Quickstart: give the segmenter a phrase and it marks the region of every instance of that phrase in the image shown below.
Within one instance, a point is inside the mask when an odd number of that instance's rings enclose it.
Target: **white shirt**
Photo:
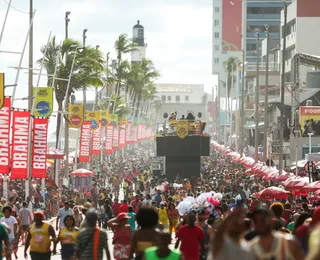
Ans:
[[[28,207],[31,212],[33,212],[33,205],[31,201],[29,201]]]
[[[17,224],[17,220],[12,216],[8,217],[10,218],[4,218],[6,217],[1,218],[0,222],[3,223],[4,223],[8,226],[11,231],[9,234],[9,238],[13,239],[14,237],[14,225]]]

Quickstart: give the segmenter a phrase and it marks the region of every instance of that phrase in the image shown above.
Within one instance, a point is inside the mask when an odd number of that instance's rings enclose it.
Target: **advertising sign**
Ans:
[[[109,121],[109,112],[107,111],[100,111],[100,119],[102,128],[104,128],[108,125]]]
[[[86,114],[86,121],[90,121],[92,125],[91,127],[93,131],[99,127],[99,120],[100,112],[98,111],[87,111]]]
[[[92,136],[92,155],[100,155],[101,138],[101,127],[98,127],[97,129],[93,131]]]
[[[4,101],[4,105],[0,110],[0,173],[7,175],[10,171],[10,135],[11,109],[11,100],[9,97],[5,97]]]
[[[5,75],[4,73],[0,73],[0,109],[4,106],[4,102],[5,96],[4,98],[5,93],[4,91],[5,79]]]
[[[53,108],[53,88],[45,87],[38,87],[36,90],[36,87],[33,87],[33,95],[35,98],[34,116],[39,117],[48,117],[51,115]]]
[[[320,106],[300,106],[299,111],[299,120],[301,127],[301,128],[304,133],[304,129],[309,122],[311,122],[311,120],[315,121],[319,121],[320,119]]]
[[[237,51],[241,51],[241,47],[242,21],[242,0],[233,0],[231,1],[227,0],[223,0],[222,7],[222,52]]]
[[[114,125],[112,124],[108,124],[106,128],[106,132],[105,145],[104,154],[109,155],[111,155],[113,150],[112,148],[113,146],[113,135]]]
[[[87,121],[85,121],[82,126],[81,129],[80,141],[79,156],[79,162],[90,162],[90,154],[91,136],[91,122]]]
[[[114,125],[114,127],[117,127],[118,123],[118,114],[110,114],[110,123]]]
[[[79,128],[82,126],[84,119],[84,108],[83,104],[70,104],[68,107],[68,112],[69,128]]]

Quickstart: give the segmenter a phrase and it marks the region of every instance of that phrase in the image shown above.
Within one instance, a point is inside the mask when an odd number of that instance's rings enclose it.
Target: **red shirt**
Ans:
[[[131,204],[135,213],[137,213],[140,208],[141,208],[142,204],[143,203],[139,200],[133,200]]]
[[[118,216],[119,212],[120,204],[118,203],[113,203],[112,208],[114,216]]]
[[[181,241],[181,245],[180,249],[184,257],[184,260],[192,260],[199,259],[199,252],[200,248],[199,247],[199,243],[203,240],[204,240],[205,236],[203,231],[202,228],[196,225],[196,226],[190,228],[188,225],[183,225],[179,230],[177,234],[177,239],[178,237]]]
[[[118,214],[123,213],[128,213],[128,206],[130,205],[126,204],[121,204],[119,208]]]

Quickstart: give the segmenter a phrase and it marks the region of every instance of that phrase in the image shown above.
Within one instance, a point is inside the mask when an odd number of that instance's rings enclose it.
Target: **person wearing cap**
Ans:
[[[67,215],[72,215],[73,213],[72,208],[71,210],[70,205],[72,205],[72,202],[65,202],[64,205],[64,207],[59,209],[58,211],[58,215],[56,221],[56,229],[57,231],[63,227],[64,227],[64,220]],[[59,229],[58,227],[59,224]]]
[[[25,245],[24,254],[25,258],[27,258],[27,252],[30,245],[30,252],[31,260],[51,260],[51,239],[53,243],[53,248],[52,253],[55,254],[56,252],[56,235],[54,229],[50,224],[43,222],[45,217],[43,211],[34,212],[34,224],[30,227],[26,241]]]
[[[108,226],[114,231],[113,244],[113,255],[115,260],[129,259],[130,248],[131,230],[130,225],[128,225],[128,219],[131,217],[127,216],[125,212],[121,212],[117,217],[112,219],[108,221]]]

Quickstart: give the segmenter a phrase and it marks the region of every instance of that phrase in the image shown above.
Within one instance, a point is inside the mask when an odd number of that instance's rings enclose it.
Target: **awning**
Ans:
[[[49,148],[49,150],[46,155],[46,158],[49,159],[64,159],[64,153],[63,153],[58,150],[54,148]]]

